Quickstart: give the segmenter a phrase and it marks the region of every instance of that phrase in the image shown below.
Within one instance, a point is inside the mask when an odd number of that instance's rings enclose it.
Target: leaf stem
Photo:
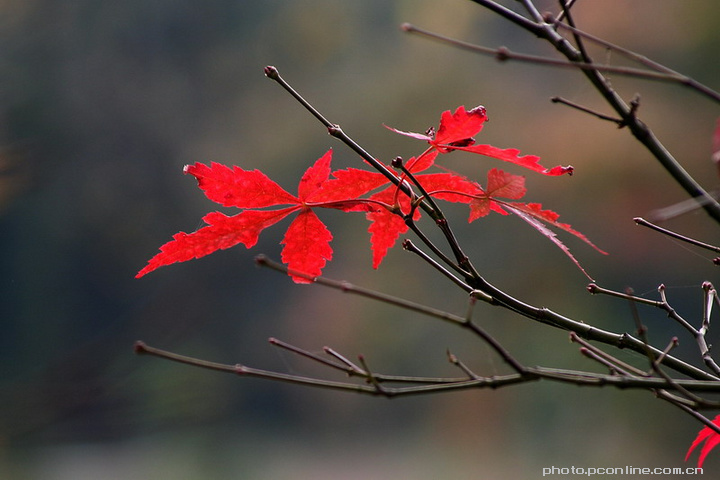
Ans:
[[[465,50],[494,57],[501,62],[510,60],[554,67],[598,71],[642,78],[652,80],[679,83],[684,83],[682,76],[675,74],[658,72],[634,68],[563,60],[535,55],[514,52],[504,46],[496,48],[485,47],[450,37],[430,31],[409,23],[404,23],[401,27],[403,31],[416,34]]]
[[[542,367],[527,367],[527,375],[516,373],[486,377],[479,377],[471,379],[427,378],[428,382],[421,385],[406,387],[383,387],[382,394],[373,386],[344,382],[340,382],[281,373],[254,368],[238,364],[232,365],[207,361],[174,353],[153,347],[139,340],[134,346],[136,354],[145,354],[188,365],[221,372],[330,389],[341,390],[370,395],[383,395],[391,397],[395,396],[424,394],[476,388],[500,388],[542,379],[595,387],[613,386],[623,389],[631,388],[638,389],[663,388],[673,389],[678,385],[692,391],[720,392],[720,382],[678,379],[674,385],[668,385],[664,379],[656,377],[628,377]],[[376,380],[380,381],[385,376],[374,374]],[[416,377],[420,380],[424,377]]]

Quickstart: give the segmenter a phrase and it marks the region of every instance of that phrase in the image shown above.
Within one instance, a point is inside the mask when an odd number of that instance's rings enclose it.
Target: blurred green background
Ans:
[[[503,64],[400,32],[403,21],[479,44],[553,56],[549,48],[482,8],[464,0],[325,1],[9,0],[0,2],[0,326],[0,478],[36,480],[120,479],[540,478],[543,467],[678,467],[700,424],[649,394],[538,383],[507,389],[388,400],[223,375],[132,354],[135,340],[187,355],[304,375],[323,373],[315,366],[266,344],[271,335],[318,353],[326,344],[352,358],[363,353],[375,370],[392,374],[458,375],[446,359],[447,348],[483,376],[508,371],[483,343],[437,321],[314,286],[296,286],[285,276],[254,267],[252,258],[261,252],[278,259],[284,223],[268,229],[251,252],[240,246],[199,260],[163,268],[137,281],[132,277],[173,233],[198,229],[204,213],[217,209],[181,171],[185,163],[214,161],[262,170],[292,192],[302,171],[332,146],[335,168],[357,166],[359,160],[262,72],[271,63],[318,108],[381,160],[420,153],[424,145],[387,131],[382,125],[423,132],[447,109],[484,104],[491,119],[477,141],[540,155],[546,166],[573,164],[573,177],[549,178],[527,173],[528,200],[542,202],[611,254],[605,258],[571,237],[561,236],[599,284],[653,298],[658,284],[666,284],[671,302],[689,320],[696,323],[702,310],[700,283],[718,278],[707,255],[635,226],[631,218],[684,199],[684,193],[626,131],[549,101],[554,94],[610,113],[580,73],[515,63]],[[468,226],[465,206],[446,208],[464,246],[486,278],[527,301],[614,331],[632,331],[633,323],[626,303],[585,293],[587,280],[555,246],[515,218],[487,218]],[[574,16],[580,26],[720,89],[720,9],[714,0],[579,1]],[[320,212],[334,233],[335,258],[324,273],[461,314],[466,310],[466,297],[413,256],[394,248],[378,271],[372,271],[366,223],[359,215]],[[623,98],[642,93],[640,115],[692,174],[711,189],[719,182],[709,154],[718,106],[683,87],[609,76]],[[525,363],[597,370],[560,333],[481,304],[476,318]],[[444,164],[483,181],[489,167],[525,172],[489,159],[458,153],[443,158]],[[699,211],[669,222],[667,226],[715,243],[718,229]],[[640,309],[659,345],[681,332],[659,311]],[[682,336],[680,354],[699,362],[691,339]],[[593,49],[596,60],[628,64],[614,53]],[[706,462],[707,472],[720,467],[717,454]],[[557,11],[556,2],[537,2],[542,9]],[[644,366],[642,357],[622,357]]]

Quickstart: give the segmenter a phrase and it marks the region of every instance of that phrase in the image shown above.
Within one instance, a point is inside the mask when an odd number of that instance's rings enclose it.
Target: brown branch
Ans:
[[[674,73],[667,73],[634,68],[593,63],[588,63],[569,60],[563,60],[540,56],[515,52],[503,46],[496,48],[485,47],[450,37],[430,31],[409,23],[403,23],[400,28],[406,32],[416,34],[465,50],[494,57],[497,60],[502,62],[510,60],[554,67],[611,73],[650,80],[674,83],[685,83],[684,77]]]
[[[656,225],[640,217],[637,217],[633,219],[636,224],[642,226],[649,228],[665,235],[690,244],[712,251],[716,253],[720,253],[720,247],[702,242]]]
[[[134,346],[136,354],[144,354],[191,366],[248,377],[258,378],[329,389],[340,390],[370,395],[396,396],[425,394],[470,389],[501,388],[542,379],[585,386],[599,387],[612,386],[621,389],[658,389],[665,388],[671,390],[679,386],[689,390],[700,392],[720,392],[720,382],[679,379],[669,386],[665,379],[657,377],[632,377],[541,367],[527,367],[528,375],[516,373],[486,377],[475,376],[471,379],[454,379],[450,378],[428,379],[421,377],[398,377],[405,379],[399,381],[423,383],[420,385],[397,387],[383,385],[381,394],[375,386],[346,382],[342,382],[282,373],[254,368],[239,364],[232,365],[213,362],[177,354],[153,347],[139,341]],[[376,382],[382,382],[394,377],[372,373]],[[387,380],[389,384],[394,380]]]

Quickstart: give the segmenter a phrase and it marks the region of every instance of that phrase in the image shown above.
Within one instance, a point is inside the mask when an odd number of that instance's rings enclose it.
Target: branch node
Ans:
[[[511,57],[510,50],[506,47],[502,46],[498,48],[497,48],[495,57],[497,61],[504,62],[510,59]]]

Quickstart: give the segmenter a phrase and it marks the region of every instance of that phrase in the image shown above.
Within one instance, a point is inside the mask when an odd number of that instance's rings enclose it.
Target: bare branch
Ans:
[[[640,217],[637,217],[632,220],[638,225],[646,227],[668,236],[693,245],[712,251],[716,253],[720,253],[720,247],[705,243],[680,234],[656,225]]]

